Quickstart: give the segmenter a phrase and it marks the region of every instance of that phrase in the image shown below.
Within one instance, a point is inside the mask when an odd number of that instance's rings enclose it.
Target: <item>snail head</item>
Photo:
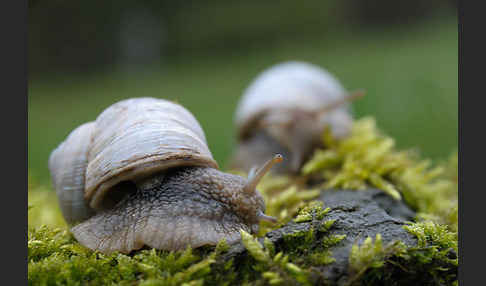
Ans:
[[[234,199],[235,201],[232,205],[236,207],[235,211],[245,218],[252,226],[252,231],[256,232],[258,227],[258,223],[262,220],[274,223],[278,220],[271,216],[265,215],[265,203],[261,195],[256,188],[258,184],[265,175],[272,167],[276,163],[282,162],[284,156],[277,154],[267,161],[259,168],[254,167],[250,171],[247,179],[240,184],[240,189]]]

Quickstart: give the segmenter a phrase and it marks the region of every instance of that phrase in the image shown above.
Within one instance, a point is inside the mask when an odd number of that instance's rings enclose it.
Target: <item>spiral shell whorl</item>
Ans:
[[[93,210],[90,209],[87,203],[84,199],[85,173],[87,163],[87,151],[89,147],[94,126],[94,122],[90,122],[82,125],[72,131],[68,136],[50,155],[48,165],[51,175],[52,182],[57,194],[63,216],[69,224],[85,219],[93,214]]]
[[[106,194],[114,186],[123,181],[129,181],[136,182],[153,174],[173,167],[188,166],[201,166],[219,168],[208,148],[204,132],[192,114],[182,106],[166,100],[151,98],[132,98],[115,103],[103,111],[94,122],[87,123],[75,129],[61,145],[52,153],[49,163],[54,185],[67,221],[71,219],[67,205],[77,204],[85,207],[87,213],[93,212],[90,208],[98,210],[102,207],[102,202]],[[82,212],[75,210],[70,212]]]
[[[86,196],[90,201],[90,206],[97,209],[105,193],[114,185],[125,180],[139,180],[152,174],[176,166],[206,166],[219,168],[207,146],[203,130],[192,114],[180,105],[164,100],[152,98],[134,98],[119,102],[111,106],[99,115],[96,121],[96,128],[94,132],[92,145],[88,154],[88,164],[86,172]]]

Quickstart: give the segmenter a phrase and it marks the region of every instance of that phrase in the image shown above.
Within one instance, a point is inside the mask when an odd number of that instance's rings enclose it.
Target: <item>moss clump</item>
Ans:
[[[287,223],[294,218],[301,208],[305,206],[307,202],[319,196],[320,192],[318,189],[308,190],[300,189],[296,184],[291,184],[290,186],[283,188],[267,189],[262,187],[261,191],[266,203],[266,213],[277,218],[279,223],[273,225],[265,222],[261,222],[261,228],[258,235],[263,235],[271,230],[272,230]],[[275,179],[269,175],[268,179],[264,179],[264,181]]]
[[[305,267],[320,266],[328,264],[334,261],[331,250],[329,249],[339,244],[347,235],[342,235],[330,234],[329,230],[335,221],[333,220],[326,220],[325,217],[330,210],[329,208],[323,208],[323,202],[311,202],[304,207],[300,209],[294,221],[295,223],[311,222],[309,228],[284,235],[283,240],[283,244],[279,246],[281,250],[290,255],[292,262]]]
[[[383,246],[380,234],[377,234],[374,242],[371,237],[367,237],[361,245],[355,244],[352,247],[349,259],[349,272],[350,276],[349,283],[350,284],[362,277],[365,272],[383,267],[387,259],[394,255],[404,253],[406,248],[404,244],[398,241],[391,243],[386,246]]]
[[[299,211],[296,217],[295,216],[294,222],[298,222],[297,223],[301,222],[310,221],[314,219],[314,218],[318,220],[322,220],[326,214],[330,211],[330,208],[323,209],[323,202],[319,201],[313,201],[308,204],[299,210]]]
[[[322,173],[322,177],[326,180],[324,187],[331,188],[364,189],[370,186],[374,186],[383,190],[393,197],[400,199],[401,197],[400,193],[393,184],[389,183],[385,178],[386,174],[402,166],[407,159],[407,155],[403,152],[390,152],[394,145],[393,139],[383,136],[376,131],[374,120],[368,118],[357,121],[353,127],[351,136],[340,142],[335,141],[331,136],[328,129],[323,136],[323,142],[327,149],[325,150],[317,150],[311,160],[302,168],[302,173],[306,175],[318,172]]]
[[[304,230],[285,235],[283,244],[278,247],[282,250],[275,254],[275,246],[265,237],[263,245],[254,237],[243,231],[241,232],[243,243],[254,261],[246,262],[253,265],[252,269],[254,272],[253,283],[260,283],[262,279],[272,285],[278,285],[282,284],[289,285],[309,285],[313,284],[313,266],[320,266],[329,264],[333,262],[332,254],[329,248],[339,243],[346,236],[338,235],[329,235],[323,239],[321,234],[312,227],[308,230]]]
[[[371,237],[367,237],[361,245],[353,245],[349,259],[349,268],[350,278],[347,284],[366,285],[374,285],[388,281],[404,285],[417,283],[417,281],[433,281],[438,285],[451,285],[457,282],[457,268],[458,264],[457,249],[457,233],[449,231],[447,225],[441,225],[430,221],[426,222],[413,223],[403,227],[418,238],[417,246],[408,247],[400,241],[394,241],[383,247],[381,235],[377,234],[374,242]]]
[[[159,251],[154,249],[150,250],[142,250],[133,255],[125,255],[117,253],[108,255],[90,251],[77,243],[65,230],[55,229],[43,226],[37,229],[29,231],[28,250],[28,280],[30,285],[77,285],[81,284],[102,285],[112,284],[123,285],[131,285],[136,282],[142,285],[180,285],[184,283],[191,283],[188,285],[196,285],[203,282],[205,277],[210,271],[210,266],[215,260],[218,250],[212,252],[203,258],[188,247],[185,251],[175,252]]]
[[[420,160],[416,152],[410,151],[399,151],[394,148],[394,140],[380,132],[372,118],[363,118],[354,123],[350,137],[338,142],[331,137],[329,132],[324,132],[322,140],[327,149],[317,150],[312,158],[302,169],[302,175],[307,176],[318,176],[323,182],[321,186],[323,189],[336,188],[354,189],[358,190],[373,187],[380,189],[397,199],[403,198],[409,206],[418,212],[418,217],[448,224],[453,228],[457,228],[457,152],[451,155],[449,162],[433,167],[429,160]]]
[[[458,250],[457,239],[458,241],[457,232],[449,231],[447,225],[442,225],[429,221],[423,222],[414,223],[404,227],[408,231],[416,236],[418,240],[418,245],[413,249],[417,250],[421,250],[422,254],[417,253],[417,256],[422,264],[426,263],[430,263],[433,261],[441,261],[457,266],[458,262],[457,254]]]

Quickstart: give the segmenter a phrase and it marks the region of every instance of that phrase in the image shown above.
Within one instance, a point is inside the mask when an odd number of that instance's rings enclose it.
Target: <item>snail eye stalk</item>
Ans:
[[[283,157],[281,154],[277,154],[272,158],[270,159],[266,162],[264,164],[261,168],[257,170],[254,168],[252,168],[249,174],[248,181],[244,188],[245,192],[249,193],[253,193],[255,190],[257,185],[264,176],[273,166],[275,164],[283,161]]]

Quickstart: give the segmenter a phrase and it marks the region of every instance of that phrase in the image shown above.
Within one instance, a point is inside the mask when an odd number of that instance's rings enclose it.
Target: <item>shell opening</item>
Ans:
[[[272,167],[275,164],[283,161],[283,157],[281,154],[277,154],[272,158],[270,159],[266,162],[264,164],[261,168],[257,170],[254,168],[250,171],[248,179],[248,183],[245,185],[244,190],[249,193],[254,193],[257,185],[264,176]]]

